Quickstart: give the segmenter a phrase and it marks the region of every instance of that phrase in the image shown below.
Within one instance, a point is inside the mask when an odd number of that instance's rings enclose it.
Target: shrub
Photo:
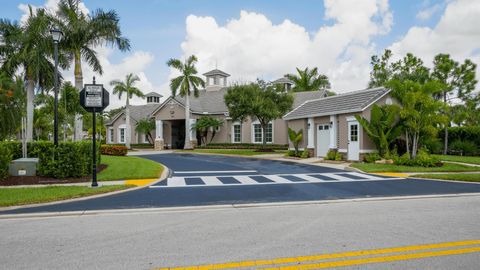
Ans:
[[[430,137],[426,139],[425,139],[422,144],[430,153],[436,154],[441,153],[444,146],[443,147],[442,141],[437,138],[434,138]]]
[[[433,157],[429,155],[427,151],[423,149],[419,149],[421,150],[418,150],[416,158],[412,159],[410,159],[410,157],[408,153],[406,153],[401,156],[394,159],[394,164],[398,165],[411,166],[432,167],[437,167],[442,166],[442,164],[438,159]]]
[[[11,149],[4,144],[2,143],[0,143],[0,179],[2,179],[8,176],[8,167],[12,159],[12,153]]]
[[[458,140],[463,141],[468,141],[473,143],[478,146],[479,144],[480,146],[480,126],[467,126],[463,127],[449,127],[448,130],[448,134],[449,142],[454,142]],[[443,146],[444,130],[445,129],[441,129],[439,132],[438,136],[441,140]]]
[[[367,153],[366,155],[365,153],[363,160],[364,158],[364,162],[371,163],[375,163],[375,161],[380,160],[381,160],[381,158],[379,154],[377,153]]]
[[[124,156],[126,155],[128,150],[126,146],[116,145],[101,145],[101,154],[107,155],[120,156]]]
[[[303,158],[309,158],[310,154],[309,156],[309,152],[307,148],[305,148],[301,154],[300,157]]]
[[[294,150],[288,150],[286,154],[287,156],[292,157],[296,157],[297,156]]]
[[[335,160],[336,156],[336,151],[334,150],[329,150],[326,155],[324,159],[327,160]]]
[[[400,156],[397,156],[394,160],[394,164],[397,165],[413,166],[411,161],[410,157],[411,156],[407,153],[404,154]]]
[[[343,154],[339,153],[341,152],[336,152],[335,156],[335,160],[338,161],[342,161],[343,159]]]
[[[478,150],[477,146],[473,142],[465,140],[456,140],[449,144],[450,151],[451,150],[458,152],[462,155],[473,155],[478,152]]]
[[[202,149],[260,149],[262,148],[262,144],[245,143],[211,143],[205,146],[198,146],[195,148]],[[264,147],[267,149],[278,150],[287,150],[288,148],[288,144],[268,144]]]

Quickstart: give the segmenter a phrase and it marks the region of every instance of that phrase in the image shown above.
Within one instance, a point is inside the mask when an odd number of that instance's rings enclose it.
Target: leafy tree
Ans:
[[[120,100],[123,94],[127,95],[126,96],[126,105],[125,109],[126,121],[126,136],[125,134],[126,147],[130,149],[131,137],[130,139],[131,134],[130,117],[130,108],[129,101],[133,96],[142,97],[143,99],[144,95],[141,90],[134,86],[135,83],[141,79],[138,76],[131,73],[126,76],[125,81],[115,80],[110,81],[110,85],[114,87],[113,90],[113,94],[117,96],[117,93]]]
[[[177,70],[182,74],[172,79],[170,83],[170,87],[172,92],[172,96],[175,97],[178,90],[181,97],[185,97],[185,130],[187,134],[185,137],[184,149],[188,150],[193,148],[191,144],[191,139],[188,134],[190,130],[190,102],[189,98],[192,90],[195,97],[198,97],[199,93],[198,87],[200,86],[205,87],[205,82],[200,77],[196,76],[198,72],[195,66],[195,64],[198,60],[195,55],[192,55],[186,59],[185,63],[183,63],[177,59],[170,59],[167,63],[168,66]]]
[[[27,141],[31,141],[33,137],[33,126],[35,87],[37,84],[42,89],[49,89],[53,84],[54,66],[51,60],[53,52],[53,44],[49,32],[51,23],[44,9],[37,9],[34,14],[31,7],[30,8],[28,20],[20,26],[18,23],[3,19],[0,20],[0,35],[3,41],[0,45],[0,55],[4,60],[2,69],[8,76],[12,76],[18,72],[23,72],[22,75],[25,79],[27,111],[26,136]],[[59,54],[59,62],[61,67],[66,68],[68,63],[67,59],[63,54]]]
[[[223,125],[223,121],[219,119],[209,116],[203,116],[197,120],[193,128],[196,129],[200,136],[202,145],[207,145],[207,143],[212,142],[216,134],[218,128],[222,126]],[[208,134],[210,130],[212,134],[210,139],[208,142]]]
[[[153,136],[151,135],[151,131],[155,129],[156,127],[155,121],[152,119],[142,119],[137,123],[136,127],[136,131],[143,134],[147,135],[147,138],[150,143],[153,144],[154,142]]]
[[[480,126],[480,108],[478,107],[480,96],[476,97],[470,98],[464,100],[464,104],[458,104],[451,107],[451,118],[452,122],[459,126],[464,126],[462,125],[471,126]]]
[[[293,74],[287,74],[286,77],[292,81],[293,81],[295,85],[292,90],[295,92],[308,91],[317,91],[323,89],[330,89],[331,85],[327,76],[322,74],[318,74],[318,68],[309,69],[308,67],[303,70],[296,68],[297,72],[297,75]]]
[[[0,73],[0,141],[11,137],[15,135],[19,129],[21,123],[21,119],[24,114],[25,98],[23,87],[23,80],[19,77],[15,77],[14,81],[10,77],[3,73]]]
[[[120,27],[118,14],[113,10],[105,11],[98,9],[89,14],[83,14],[79,8],[80,0],[61,0],[58,5],[58,12],[50,18],[58,28],[64,33],[64,37],[61,43],[61,50],[67,52],[74,61],[74,65],[75,87],[80,91],[83,87],[83,82],[82,61],[86,62],[95,72],[102,74],[103,70],[100,61],[94,48],[103,45],[108,45],[115,46],[122,51],[128,51],[130,48],[130,43],[128,39],[122,36]],[[75,140],[81,140],[82,126],[81,115],[77,114],[75,118]]]
[[[303,130],[301,129],[297,132],[290,128],[288,128],[288,131],[289,139],[292,143],[294,147],[295,151],[295,156],[299,156],[299,145],[303,138]]]
[[[448,108],[449,95],[456,94],[458,98],[465,99],[475,88],[477,81],[475,78],[475,73],[476,65],[468,59],[462,65],[450,58],[450,55],[446,54],[437,54],[434,59],[434,66],[431,77],[445,84],[442,92],[435,96],[443,101],[447,110]],[[445,129],[444,136],[444,147],[443,154],[448,154],[448,124],[449,120],[443,129]],[[444,114],[448,117],[449,115],[448,109]]]
[[[388,82],[387,87],[392,89],[392,96],[401,102],[402,106],[399,113],[403,122],[407,147],[407,151],[412,159],[416,158],[419,147],[420,140],[423,138],[434,137],[437,131],[436,126],[440,124],[444,124],[447,120],[445,116],[438,113],[444,106],[442,102],[434,99],[433,96],[441,92],[444,86],[443,84],[437,81],[429,81],[423,84],[416,81],[395,79]]]
[[[282,117],[286,113],[291,110],[293,102],[293,98],[292,94],[278,89],[272,86],[266,86],[261,83],[251,83],[244,85],[236,85],[230,88],[224,96],[225,102],[228,108],[230,117],[234,120],[240,120],[242,121],[248,117],[258,120],[261,126],[263,134],[263,143],[262,147],[264,148],[266,144],[266,131],[269,123],[274,120]]]
[[[355,117],[369,137],[374,143],[379,151],[380,157],[385,157],[389,150],[389,146],[393,141],[399,137],[402,131],[402,126],[399,121],[398,116],[400,108],[395,105],[391,105],[379,106],[375,104],[372,107],[370,120],[367,119],[359,115],[355,115]]]

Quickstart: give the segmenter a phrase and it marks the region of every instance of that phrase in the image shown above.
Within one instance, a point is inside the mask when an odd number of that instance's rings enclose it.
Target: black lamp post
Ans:
[[[60,30],[56,29],[51,29],[50,32],[52,36],[52,38],[54,42],[54,59],[55,63],[54,84],[54,145],[58,145],[58,44],[63,37],[63,33]]]

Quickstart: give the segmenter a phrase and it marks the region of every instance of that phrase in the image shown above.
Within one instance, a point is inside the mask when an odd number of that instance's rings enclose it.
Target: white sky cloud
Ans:
[[[219,68],[231,74],[231,81],[248,81],[260,77],[267,79],[275,79],[287,73],[295,73],[295,67],[319,67],[320,72],[328,75],[332,83],[334,90],[341,92],[364,88],[368,81],[370,55],[375,54],[375,45],[371,42],[374,36],[385,34],[389,32],[393,21],[392,13],[389,9],[387,0],[361,0],[357,1],[343,0],[339,1],[325,0],[325,18],[334,21],[333,25],[323,26],[311,35],[302,26],[286,20],[278,24],[273,24],[265,15],[253,12],[241,11],[239,18],[232,19],[224,25],[218,25],[215,19],[211,17],[188,16],[186,20],[186,38],[182,44],[183,58],[195,53],[199,59],[198,68],[202,73],[214,68],[217,61]]]

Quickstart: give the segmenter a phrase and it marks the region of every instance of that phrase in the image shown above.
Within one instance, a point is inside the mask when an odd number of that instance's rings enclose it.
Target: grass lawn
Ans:
[[[476,171],[480,171],[480,167],[475,167],[463,165],[458,164],[446,163],[441,167],[423,167],[405,166],[386,164],[357,163],[353,163],[351,166],[359,169],[365,172],[455,172]]]
[[[99,173],[97,177],[98,181],[120,180],[135,179],[141,179],[158,178],[163,170],[163,166],[156,162],[146,159],[137,157],[129,156],[114,156],[102,155],[101,160],[101,164],[106,164],[109,166],[107,168]]]
[[[443,161],[447,161],[458,162],[474,164],[479,164],[480,166],[480,157],[478,156],[463,156],[445,155],[432,155],[435,157]]]
[[[475,182],[480,182],[480,173],[478,173],[473,174],[428,174],[414,175],[410,177],[423,178],[439,179],[446,180],[462,181]]]
[[[255,149],[194,149],[196,150],[188,151],[181,150],[177,152],[201,153],[222,154],[228,154],[239,155],[250,156],[266,154],[273,154],[284,153],[287,151],[285,150],[275,150],[275,152],[258,152],[257,153]]]
[[[9,206],[30,204],[37,203],[42,203],[60,200],[82,197],[97,194],[126,189],[134,186],[118,185],[113,185],[109,186],[104,186],[97,188],[93,188],[81,186],[55,186],[43,187],[21,188],[0,188],[0,206]]]

